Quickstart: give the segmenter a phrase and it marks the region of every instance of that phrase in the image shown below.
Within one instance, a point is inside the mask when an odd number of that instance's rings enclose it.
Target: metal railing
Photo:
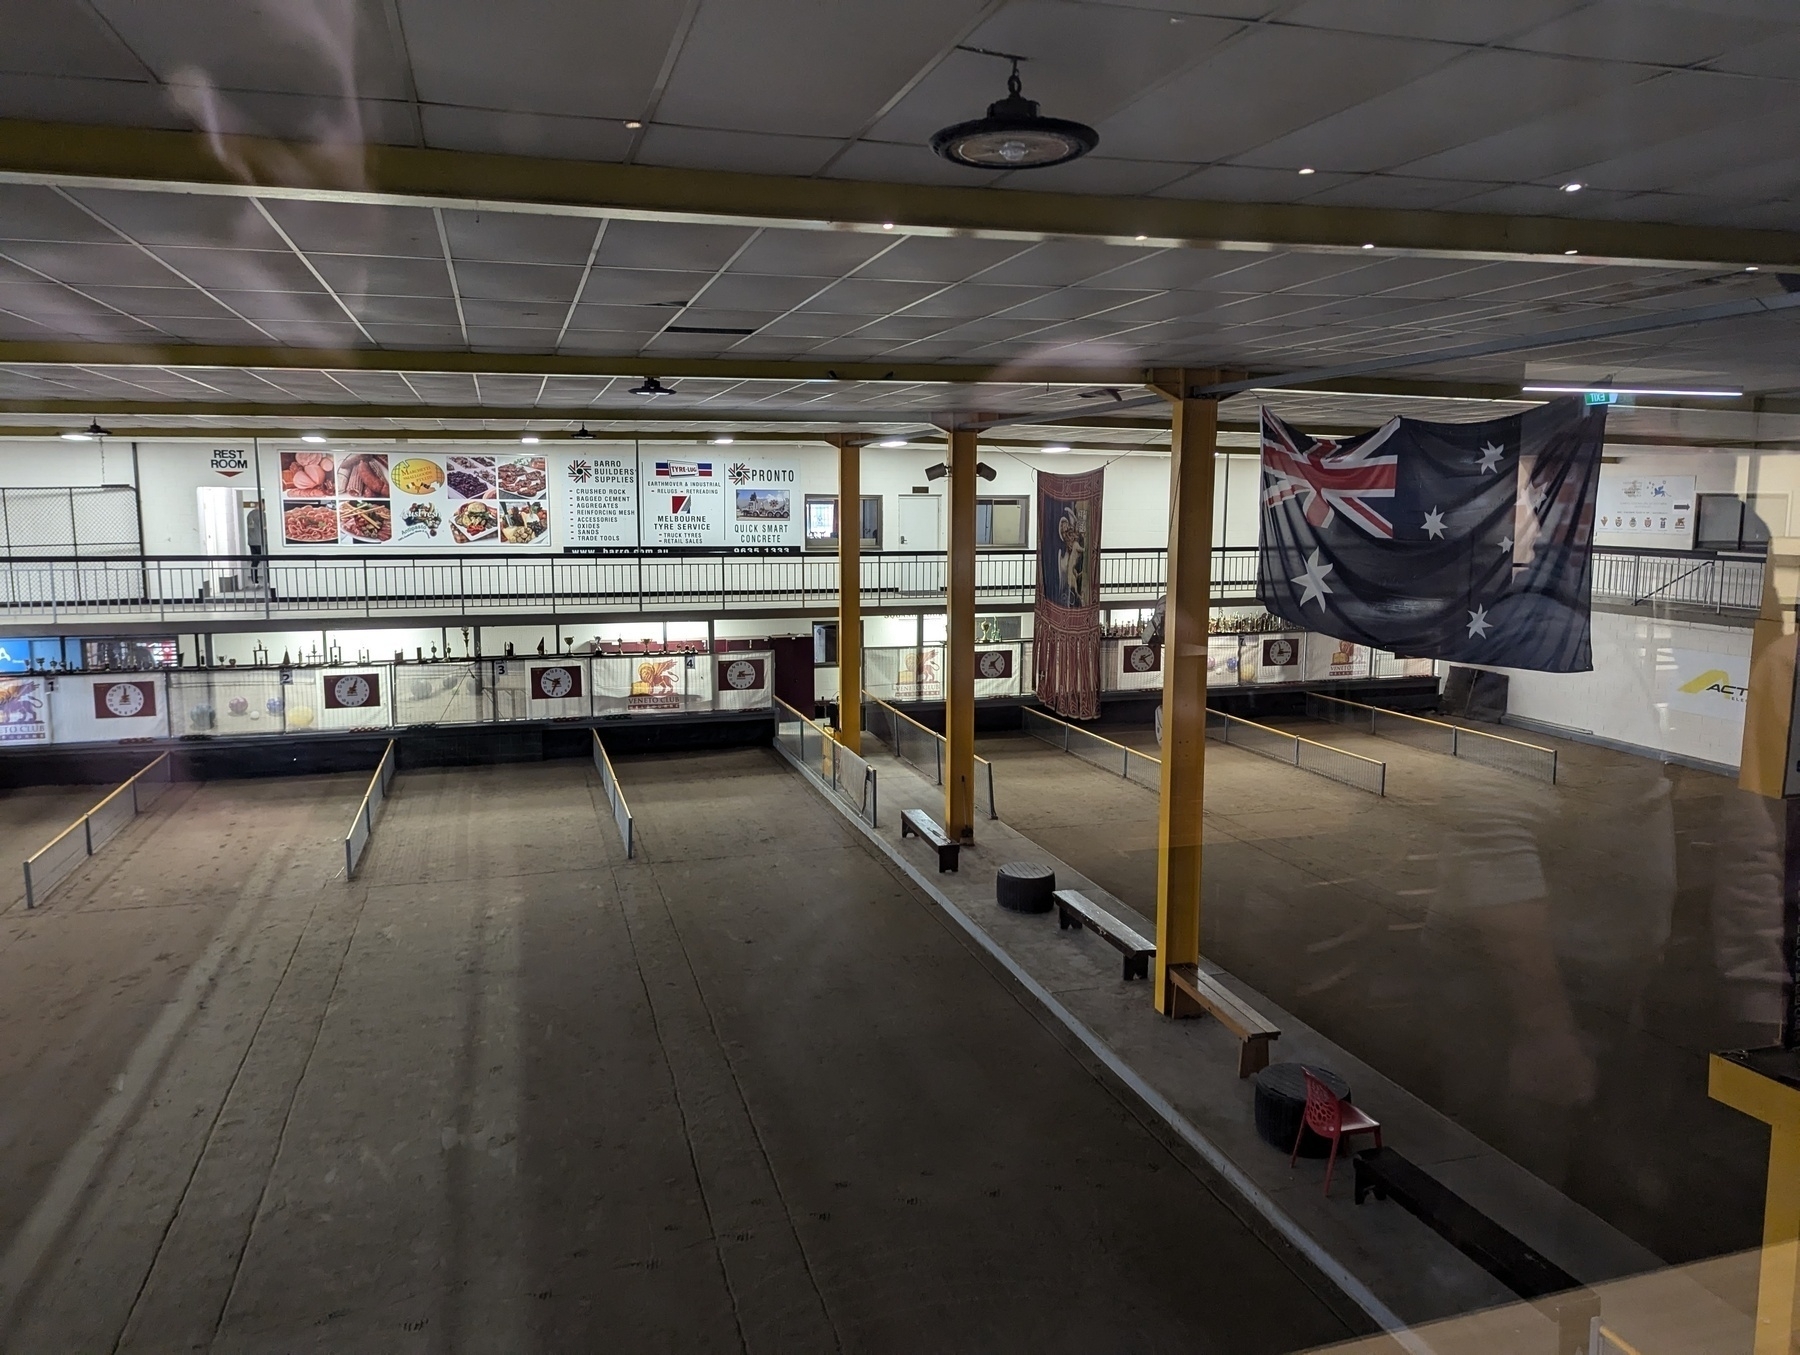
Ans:
[[[863,728],[890,748],[895,757],[932,778],[934,784],[942,785],[946,745],[945,737],[887,703],[864,692]],[[998,819],[991,761],[975,755],[975,807],[985,808],[990,819]]]
[[[1110,740],[1038,710],[1025,707],[1022,711],[1024,730],[1047,743],[1153,790],[1160,790],[1161,763],[1158,757]]]
[[[603,788],[622,838],[628,859],[635,855],[634,822],[607,753],[597,731],[593,731],[592,754],[594,765],[601,778]]]
[[[1225,743],[1377,795],[1385,795],[1386,763],[1219,711],[1208,709],[1207,714],[1207,736]]]
[[[1370,734],[1424,750],[1556,783],[1558,754],[1555,749],[1407,713],[1394,711],[1319,693],[1306,694],[1306,712],[1309,717],[1336,724],[1353,725],[1366,729]]]
[[[353,878],[372,836],[376,814],[386,800],[397,769],[396,741],[390,739],[360,803],[351,827],[345,838],[346,882]]]
[[[878,778],[876,769],[861,756],[839,742],[830,731],[778,699],[775,703],[777,725],[775,746],[780,753],[823,788],[844,801],[872,827],[878,827]]]
[[[26,906],[30,910],[145,809],[157,801],[173,780],[169,754],[163,753],[139,770],[23,863]]]
[[[1598,600],[1627,601],[1635,606],[1656,603],[1687,606],[1722,614],[1728,611],[1757,611],[1760,607],[1765,558],[1761,555],[1598,548],[1593,555],[1592,596]]]

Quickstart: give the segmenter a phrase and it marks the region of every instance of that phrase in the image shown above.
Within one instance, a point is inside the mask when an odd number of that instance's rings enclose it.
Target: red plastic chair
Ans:
[[[1307,1095],[1303,1119],[1290,1159],[1290,1169],[1296,1164],[1302,1140],[1308,1129],[1332,1141],[1323,1191],[1328,1197],[1336,1160],[1343,1137],[1365,1132],[1374,1134],[1374,1147],[1382,1148],[1380,1123],[1346,1101],[1336,1096],[1326,1084],[1303,1067]]]

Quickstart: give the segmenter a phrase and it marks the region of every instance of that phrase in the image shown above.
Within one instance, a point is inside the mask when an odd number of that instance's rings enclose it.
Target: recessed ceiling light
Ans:
[[[884,222],[881,229],[890,230],[894,229],[895,222]]]
[[[520,437],[521,443],[530,445],[539,443],[540,439],[537,435],[527,434]]]
[[[957,164],[984,169],[1028,169],[1065,163],[1086,154],[1098,145],[1099,135],[1093,128],[1076,121],[1040,116],[1038,102],[1023,97],[1018,67],[1020,57],[1006,56],[1012,63],[1007,97],[990,104],[985,118],[958,123],[940,130],[929,141],[935,153]]]
[[[1747,272],[1755,272],[1759,270],[1758,266],[1751,265],[1753,266],[1747,266],[1745,270]]]
[[[623,125],[628,129],[636,130],[642,128],[643,124],[642,120],[633,119],[623,121]]]
[[[1149,237],[1145,234],[1139,234],[1134,237],[1136,241],[1142,242],[1147,240]]]
[[[1070,446],[1065,444],[1050,444],[1042,447],[1042,451],[1049,453],[1065,453],[1071,450]]]
[[[711,439],[712,445],[730,445],[734,441],[733,437],[726,435],[721,435]]]
[[[1562,185],[1560,191],[1567,193],[1573,193],[1581,191],[1585,185],[1579,182],[1570,182]]]
[[[891,449],[904,447],[906,444],[903,439],[890,439],[880,441],[877,445],[882,448],[886,448]]]
[[[1521,391],[1529,393],[1573,394],[1606,394],[1706,398],[1740,398],[1743,393],[1741,389],[1733,388],[1644,388],[1563,384],[1534,384],[1521,386]]]
[[[1565,256],[1573,256],[1579,252],[1575,249],[1571,248],[1564,251]]]
[[[1361,248],[1366,250],[1375,248],[1373,243],[1364,243]]]
[[[1315,175],[1316,171],[1313,167],[1303,167],[1298,170],[1298,174],[1305,176]]]
[[[327,441],[325,435],[314,433],[303,434],[301,439],[303,442],[311,444],[321,444]]]

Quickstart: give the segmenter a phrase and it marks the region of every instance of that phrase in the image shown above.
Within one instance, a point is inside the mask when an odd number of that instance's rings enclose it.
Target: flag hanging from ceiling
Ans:
[[[1263,409],[1259,599],[1269,611],[1297,626],[1403,655],[1553,672],[1588,671],[1592,666],[1589,625],[1591,539],[1606,408],[1564,399],[1500,420],[1461,425],[1396,418],[1368,434],[1340,440],[1313,439]]]
[[[1040,703],[1067,719],[1094,719],[1099,715],[1100,661],[1099,585],[1101,510],[1104,473],[1100,470],[1078,475],[1037,474],[1039,546],[1038,580],[1033,641],[1035,693]]]

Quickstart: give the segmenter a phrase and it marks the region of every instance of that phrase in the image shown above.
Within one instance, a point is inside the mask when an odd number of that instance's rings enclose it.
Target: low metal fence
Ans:
[[[635,854],[634,822],[616,775],[598,732],[594,730],[592,754],[594,765],[601,778],[603,788],[625,847],[628,860]]]
[[[777,699],[775,705],[777,725],[775,746],[780,753],[829,792],[841,799],[872,827],[878,827],[878,778],[876,769],[858,754],[839,742],[829,730]]]
[[[1161,763],[1158,757],[1110,740],[1038,710],[1026,708],[1022,712],[1024,730],[1047,743],[1153,790],[1160,790]]]
[[[1386,763],[1219,711],[1207,710],[1207,736],[1220,741],[1376,795],[1385,795]]]
[[[390,738],[360,804],[350,830],[345,836],[346,881],[353,879],[371,839],[377,814],[387,798],[397,769],[396,742]]]
[[[1305,708],[1310,718],[1367,729],[1370,734],[1428,751],[1527,776],[1556,784],[1558,755],[1555,749],[1407,713],[1394,711],[1319,693],[1308,693]]]
[[[863,728],[889,748],[897,759],[908,763],[938,785],[943,785],[946,744],[944,736],[918,722],[888,703],[864,692]],[[990,819],[998,819],[991,761],[975,755],[975,800],[977,809],[985,809]]]
[[[173,780],[172,763],[165,752],[138,771],[23,863],[26,904],[30,910],[73,873],[76,868],[161,797]]]

